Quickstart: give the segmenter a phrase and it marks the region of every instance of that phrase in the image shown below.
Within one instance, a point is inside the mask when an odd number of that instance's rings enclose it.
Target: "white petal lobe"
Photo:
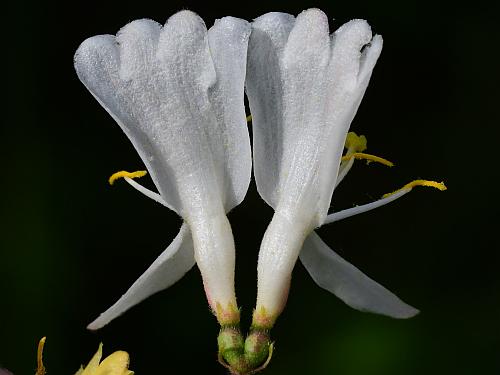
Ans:
[[[75,55],[75,67],[81,80],[119,124],[137,149],[163,199],[181,215],[218,215],[224,206],[225,190],[231,180],[231,187],[238,185],[238,201],[245,194],[248,181],[235,182],[238,178],[244,181],[250,170],[248,137],[242,132],[232,132],[226,128],[228,123],[244,113],[242,94],[240,104],[236,99],[233,105],[209,100],[209,91],[216,83],[220,86],[209,46],[207,30],[202,19],[191,11],[182,11],[170,17],[163,29],[152,20],[140,20],[132,22],[121,29],[116,38],[112,36],[101,36],[90,38],[81,45]],[[244,62],[245,41],[233,49],[233,56]],[[242,162],[242,177],[234,171],[228,172],[230,158],[233,163]],[[235,76],[225,77],[225,71],[221,71],[219,82],[228,82]],[[217,115],[221,115],[227,122],[218,122]],[[242,92],[241,82],[244,78],[240,77],[238,81]],[[228,144],[232,152],[225,153]],[[242,33],[238,29],[236,35],[241,37]],[[235,129],[240,123],[230,125]]]
[[[375,35],[369,45],[363,50],[358,78],[358,86],[362,87],[367,85],[370,78],[375,65],[381,53],[383,45],[383,39],[381,35]]]
[[[329,142],[322,155],[322,162],[320,166],[319,181],[318,225],[322,224],[328,212],[339,171],[340,160],[348,130],[361,102],[368,83],[368,79],[361,84],[358,81],[362,56],[361,50],[372,38],[371,28],[365,20],[352,20],[343,25],[333,34],[332,39],[331,59],[328,71],[328,84],[326,89],[329,94],[327,105],[325,122],[329,125],[327,138]],[[370,66],[370,75],[375,63]]]
[[[195,265],[191,234],[185,222],[181,227],[179,233],[169,246],[139,278],[119,300],[103,313],[94,321],[88,325],[87,329],[94,330],[101,328],[126,311],[143,300],[152,295],[171,286]]]
[[[216,164],[222,166],[217,171],[226,212],[241,203],[247,191],[250,182],[251,170],[251,157],[250,144],[244,104],[244,85],[245,79],[248,42],[251,30],[249,22],[233,17],[225,17],[215,22],[208,32],[208,37],[210,50],[217,76],[217,83],[209,90],[209,97],[216,119],[217,127],[209,128],[207,132]]]
[[[301,261],[313,279],[318,285],[334,294],[348,305],[355,309],[384,315],[395,318],[403,319],[415,316],[419,311],[404,302],[391,292],[364,274],[358,269],[343,259],[326,245],[314,231],[306,239],[300,254]]]
[[[284,124],[282,114],[284,110],[283,99],[283,85],[281,73],[281,56],[285,47],[289,34],[296,20],[292,15],[284,13],[268,13],[256,19],[252,24],[252,30],[249,43],[246,87],[252,118],[254,170],[258,190],[260,195],[270,206],[275,207],[279,196],[277,189],[281,173],[280,169],[283,151],[282,133]]]
[[[142,19],[133,21],[126,25],[117,33],[116,40],[119,45],[121,66],[120,67],[120,78],[125,81],[144,74],[146,72],[150,72],[155,63],[157,46],[161,28],[160,24],[152,20],[146,19]]]

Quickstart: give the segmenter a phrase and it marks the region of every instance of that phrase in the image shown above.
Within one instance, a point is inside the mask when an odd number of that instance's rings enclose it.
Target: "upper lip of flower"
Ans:
[[[377,35],[372,39],[371,30],[365,20],[353,20],[342,26],[330,37],[326,14],[316,9],[311,9],[300,14],[296,19],[291,15],[280,13],[270,13],[255,19],[249,46],[249,56],[247,72],[247,89],[253,121],[254,143],[254,169],[259,193],[274,208],[281,211],[291,210],[299,202],[304,205],[297,210],[302,216],[310,215],[313,227],[320,226],[329,208],[346,134],[366,88],[373,68],[382,49],[382,38]]]
[[[398,318],[406,318],[417,314],[418,310],[410,306],[334,253],[312,230],[327,221],[331,222],[343,218],[341,212],[327,217],[334,188],[346,174],[352,164],[353,159],[346,161],[339,170],[340,162],[350,124],[356,113],[382,48],[382,37],[376,34],[373,38],[369,25],[363,20],[354,20],[345,24],[330,36],[327,16],[318,9],[311,9],[301,13],[297,18],[285,13],[268,13],[253,21],[249,48],[246,86],[252,116],[254,171],[258,190],[263,199],[275,209],[275,215],[264,236],[259,255],[257,308],[253,323],[259,325],[256,316],[266,325],[273,325],[273,319],[280,313],[286,299],[288,281],[299,253],[303,263],[316,282],[336,295],[352,307]],[[377,203],[346,213],[344,217],[373,208]],[[379,205],[394,199],[386,198]],[[434,187],[445,188],[434,182]],[[408,192],[412,187],[407,187],[403,193]]]
[[[170,17],[163,28],[152,20],[136,20],[122,28],[116,36],[106,35],[92,37],[82,43],[75,54],[75,68],[80,79],[93,95],[117,122],[132,142],[146,166],[161,197],[160,201],[175,211],[186,220],[175,240],[118,302],[88,327],[96,330],[146,297],[171,285],[194,265],[193,246],[209,297],[215,302],[233,300],[235,285],[229,285],[234,271],[234,246],[225,213],[242,201],[249,185],[251,170],[251,154],[243,102],[246,55],[250,26],[246,21],[230,17],[219,19],[208,32],[202,19],[190,11],[182,11]],[[213,244],[221,254],[197,254],[196,233],[200,227],[215,225],[223,234]]]

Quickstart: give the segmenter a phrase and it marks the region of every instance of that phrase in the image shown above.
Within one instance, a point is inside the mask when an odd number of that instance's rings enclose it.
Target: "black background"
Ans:
[[[176,11],[188,8],[200,14],[209,27],[216,18],[230,15],[250,20],[270,10],[295,14],[310,7],[319,7],[329,15],[332,31],[351,18],[365,18],[384,39],[384,49],[351,130],[367,135],[369,151],[394,161],[396,168],[358,163],[335,194],[332,203],[336,210],[369,202],[415,178],[444,180],[450,189],[443,192],[420,188],[392,205],[319,229],[322,238],[343,256],[423,312],[415,318],[404,322],[355,311],[315,285],[301,265],[296,266],[288,304],[273,333],[277,348],[267,374],[478,374],[500,373],[500,326],[497,176],[499,53],[498,11],[490,3],[470,2],[465,4],[421,1],[323,2],[240,1],[231,3],[162,1],[72,2],[60,3],[10,2],[4,6],[2,44],[4,102],[1,133],[0,290],[0,364],[18,375],[34,373],[36,342],[44,335],[48,336],[45,356],[49,374],[71,374],[93,354],[101,340],[106,354],[118,349],[128,350],[136,374],[225,373],[216,360],[217,323],[208,310],[197,268],[170,289],[153,296],[97,333],[86,332],[85,326],[120,296],[172,240],[180,225],[180,218],[122,184],[109,187],[107,177],[118,169],[142,170],[142,163],[123,133],[80,83],[73,69],[73,53],[83,40],[95,34],[114,34],[130,20],[147,17],[162,23]],[[237,289],[244,325],[248,326],[255,295],[257,249],[273,211],[260,199],[252,182],[246,200],[229,215],[237,247]]]

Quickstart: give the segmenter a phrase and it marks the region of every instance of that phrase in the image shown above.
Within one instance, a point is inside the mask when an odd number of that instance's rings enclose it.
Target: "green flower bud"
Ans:
[[[254,369],[258,367],[264,363],[269,356],[269,349],[271,344],[268,330],[259,330],[253,329],[247,337],[244,344],[245,358],[247,361],[250,368]]]

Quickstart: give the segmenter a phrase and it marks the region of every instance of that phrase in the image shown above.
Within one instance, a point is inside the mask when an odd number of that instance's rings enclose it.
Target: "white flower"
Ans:
[[[301,13],[297,18],[285,13],[268,13],[253,21],[249,46],[246,84],[253,124],[254,173],[260,195],[276,211],[262,240],[258,264],[258,293],[253,325],[270,328],[285,305],[292,271],[299,254],[304,265],[318,285],[330,291],[354,308],[400,318],[408,318],[419,312],[334,253],[313,230],[322,225],[384,204],[397,198],[410,190],[416,183],[390,197],[363,207],[359,207],[327,216],[334,188],[346,174],[352,164],[356,152],[364,149],[358,145],[349,148],[341,166],[341,159],[349,127],[361,101],[382,48],[382,37],[377,35],[373,37],[369,26],[365,20],[353,20],[343,25],[330,36],[327,15],[315,8]]]
[[[196,263],[200,269],[209,303],[221,323],[233,322],[239,318],[234,291],[234,270],[235,254],[233,237],[226,213],[242,201],[249,185],[251,170],[250,145],[244,109],[244,86],[247,50],[250,27],[246,21],[229,17],[218,20],[208,32],[202,19],[190,11],[182,11],[170,17],[163,28],[156,22],[144,19],[131,22],[120,30],[117,36],[105,35],[92,37],[83,42],[75,54],[75,68],[80,79],[93,95],[121,127],[138,152],[151,176],[159,194],[147,190],[129,178],[128,182],[142,192],[178,213],[184,221],[177,237],[149,268],[115,304],[89,325],[89,329],[98,329],[143,299],[175,283]],[[134,177],[134,174],[120,173],[116,177]]]

